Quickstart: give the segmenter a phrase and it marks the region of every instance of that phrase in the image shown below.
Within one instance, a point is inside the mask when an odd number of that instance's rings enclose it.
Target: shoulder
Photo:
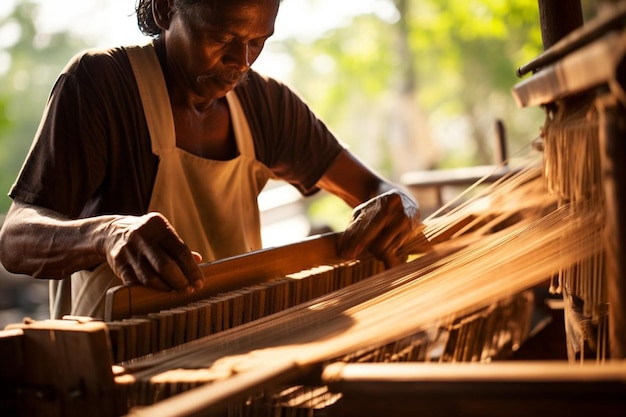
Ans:
[[[298,94],[285,84],[271,77],[264,75],[250,69],[248,75],[248,79],[236,88],[237,95],[253,101],[260,100],[267,100],[271,101],[275,104],[282,101],[295,99],[300,100]]]
[[[138,100],[138,94],[136,82],[128,56],[124,46],[104,49],[89,49],[76,54],[68,63],[58,78],[52,91],[59,100],[71,100],[75,105],[92,106],[91,110],[98,112],[102,110],[108,110],[112,112],[120,112],[120,107],[136,107]]]
[[[260,118],[259,123],[271,129],[277,128],[285,123],[289,123],[289,120],[312,117],[313,115],[310,109],[306,103],[296,91],[284,83],[273,78],[251,70],[249,72],[247,81],[239,85],[235,91],[241,102],[245,112],[249,118]],[[272,131],[271,134],[278,134],[281,132]],[[275,126],[267,126],[268,122]]]
[[[269,89],[273,89],[283,91],[291,91],[291,88],[284,83],[270,76],[265,75],[255,71],[250,71],[250,79],[251,83],[255,83]]]
[[[116,48],[96,49],[90,49],[84,50],[72,57],[62,72],[63,76],[83,82],[91,82],[95,84],[104,83],[108,80],[113,79],[127,78],[132,75],[132,72],[127,54],[124,47],[114,47]]]
[[[72,57],[64,71],[70,73],[77,70],[85,68],[97,70],[102,66],[109,67],[113,65],[119,65],[120,62],[128,62],[127,54],[124,47],[116,47],[114,48],[95,48],[83,50]]]

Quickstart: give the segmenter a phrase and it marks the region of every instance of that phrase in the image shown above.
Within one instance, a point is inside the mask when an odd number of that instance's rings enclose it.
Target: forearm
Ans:
[[[402,249],[407,245],[413,245],[413,241],[425,241],[418,203],[408,192],[401,187],[386,180],[367,168],[345,150],[337,158],[318,183],[320,187],[340,197],[353,208],[352,218],[343,233],[339,246],[339,255],[348,259],[356,258],[367,249],[389,266],[402,262],[405,257]]]
[[[68,219],[54,211],[14,201],[0,233],[0,261],[9,272],[29,275],[38,278],[61,279],[76,271],[91,268],[107,260],[101,246],[108,226],[117,216],[106,216],[76,220]]]
[[[321,188],[328,192],[337,196],[353,208],[375,196],[382,192],[387,183],[374,173],[370,171],[348,152],[344,149],[337,157],[333,163],[327,170],[324,175],[317,184]]]
[[[406,198],[406,202],[410,205],[417,206],[417,202],[406,189],[381,177],[369,169],[348,152],[344,150],[330,167],[318,183],[319,187],[339,197],[350,206],[354,208],[366,202],[375,197],[390,191],[400,192]]]

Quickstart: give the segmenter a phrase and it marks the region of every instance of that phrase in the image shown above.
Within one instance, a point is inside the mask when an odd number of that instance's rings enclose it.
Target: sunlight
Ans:
[[[268,46],[253,67],[265,74],[279,78],[287,77],[292,68],[291,59],[283,54],[272,51],[271,42],[293,37],[305,41],[311,41],[321,36],[330,29],[348,24],[350,19],[358,14],[375,13],[387,20],[393,20],[397,12],[389,0],[361,0],[357,2],[339,2],[335,0],[283,0],[276,23],[275,36],[268,42]],[[66,30],[85,39],[92,47],[102,47],[143,43],[149,40],[138,30],[134,10],[135,1],[106,0],[102,1],[86,0],[35,0],[40,6],[40,12],[37,19],[37,24],[43,32],[50,33]],[[3,0],[0,5],[0,17],[6,8],[8,14],[16,0]]]

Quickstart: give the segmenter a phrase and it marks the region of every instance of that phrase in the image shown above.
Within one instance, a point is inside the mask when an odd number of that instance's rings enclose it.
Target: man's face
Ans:
[[[227,2],[217,2],[218,6],[213,9],[199,4],[186,11],[175,11],[171,18],[171,24],[164,34],[170,75],[177,78],[176,83],[182,83],[196,94],[209,99],[222,97],[244,79],[251,64],[258,58],[266,41],[274,33],[274,24],[278,10],[279,0],[232,0]]]

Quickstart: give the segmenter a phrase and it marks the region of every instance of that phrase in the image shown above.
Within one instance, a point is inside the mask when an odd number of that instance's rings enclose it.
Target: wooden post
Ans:
[[[626,110],[619,104],[613,95],[600,99],[600,140],[605,201],[605,215],[606,219],[605,234],[607,288],[609,307],[609,340],[610,358],[615,359],[626,359],[626,220],[623,215],[626,211],[626,140],[626,127],[625,118]]]
[[[581,2],[574,0],[538,0],[539,8],[541,30],[544,49],[548,49],[566,35],[583,24],[583,18]]]

